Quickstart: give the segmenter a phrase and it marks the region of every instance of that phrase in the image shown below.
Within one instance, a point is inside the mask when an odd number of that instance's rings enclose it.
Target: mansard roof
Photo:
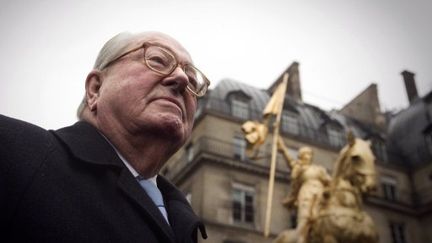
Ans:
[[[285,102],[284,107],[291,106],[297,111],[299,124],[308,128],[318,130],[324,125],[330,123],[336,124],[344,129],[345,131],[352,130],[356,136],[363,138],[370,138],[378,135],[373,128],[353,119],[343,115],[336,111],[325,111],[313,105],[291,99],[288,94],[285,98]],[[256,110],[256,117],[250,118],[259,120],[265,107],[271,96],[266,89],[260,89],[245,83],[240,82],[230,79],[224,79],[216,85],[216,86],[209,94],[209,101],[207,104],[207,108],[214,108],[221,105],[214,100],[222,101],[226,100],[227,95],[234,92],[241,92],[250,97],[250,108]]]
[[[428,147],[426,139],[426,133],[432,134],[432,90],[425,97],[417,99],[411,103],[409,107],[401,111],[392,118],[389,125],[387,144],[390,160],[400,164],[407,165],[411,167],[415,167],[432,162],[432,152]]]

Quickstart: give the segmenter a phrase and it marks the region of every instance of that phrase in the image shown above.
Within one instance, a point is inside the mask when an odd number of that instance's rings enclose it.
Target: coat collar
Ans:
[[[124,167],[122,162],[117,155],[114,149],[109,143],[99,132],[95,127],[88,123],[83,121],[80,121],[71,126],[63,128],[53,132],[53,134],[61,140],[74,156],[86,162],[98,165],[110,165],[122,168]]]
[[[167,238],[166,242],[182,242],[190,238],[198,227],[203,238],[208,238],[203,224],[195,214],[181,192],[173,185],[161,176],[158,176],[158,185],[164,197],[171,227],[167,223],[148,195],[144,191],[118,156],[114,149],[95,127],[88,123],[83,121],[79,121],[73,125],[52,132],[61,142],[65,144],[73,156],[85,162],[97,165],[115,167],[121,169],[118,181],[118,185],[121,190],[144,210],[162,231]]]
[[[163,242],[175,242],[175,236],[173,231],[160,213],[158,208],[154,204],[150,197],[146,194],[132,174],[118,156],[114,149],[105,138],[101,135],[97,129],[87,122],[79,121],[73,125],[53,132],[54,135],[64,144],[74,157],[83,162],[106,167],[117,167],[120,171],[117,183],[118,187],[135,203],[139,205],[140,209],[153,221],[152,223],[158,226],[158,228],[166,238]]]

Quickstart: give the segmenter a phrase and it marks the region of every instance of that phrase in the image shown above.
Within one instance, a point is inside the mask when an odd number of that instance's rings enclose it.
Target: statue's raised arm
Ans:
[[[284,156],[288,167],[292,170],[296,162],[289,154],[288,148],[286,146],[282,138],[280,137],[278,137],[278,149],[282,152]]]

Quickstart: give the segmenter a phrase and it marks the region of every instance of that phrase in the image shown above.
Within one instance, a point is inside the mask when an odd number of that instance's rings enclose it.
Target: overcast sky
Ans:
[[[326,110],[339,109],[373,82],[378,84],[382,110],[401,109],[408,105],[401,74],[404,69],[416,73],[417,87],[421,97],[432,89],[432,1],[424,0],[405,1],[399,0],[388,1],[370,0],[306,1],[273,0],[255,1],[217,0],[213,1],[199,0],[168,1],[160,0],[121,1],[99,0],[76,1],[46,0],[34,1],[0,0],[0,74],[1,78],[0,95],[0,113],[31,122],[46,128],[59,128],[76,122],[75,111],[84,93],[84,81],[93,64],[99,50],[108,39],[119,32],[127,30],[134,32],[150,30],[162,31],[176,38],[189,50],[197,66],[211,79],[213,88],[221,79],[229,78],[261,88],[267,88],[294,61],[300,62],[300,75],[304,101]]]

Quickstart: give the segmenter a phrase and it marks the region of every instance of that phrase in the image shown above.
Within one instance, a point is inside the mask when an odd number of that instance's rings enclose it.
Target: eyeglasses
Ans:
[[[169,50],[161,46],[155,44],[145,43],[141,46],[133,49],[122,54],[105,65],[101,68],[103,69],[111,65],[117,61],[121,58],[129,54],[142,48],[144,49],[144,62],[147,67],[153,71],[165,77],[168,76],[180,65],[182,69],[188,78],[188,82],[187,89],[191,92],[198,97],[204,96],[208,89],[210,82],[204,74],[199,70],[191,64],[187,64],[179,63],[177,59],[173,53]]]

